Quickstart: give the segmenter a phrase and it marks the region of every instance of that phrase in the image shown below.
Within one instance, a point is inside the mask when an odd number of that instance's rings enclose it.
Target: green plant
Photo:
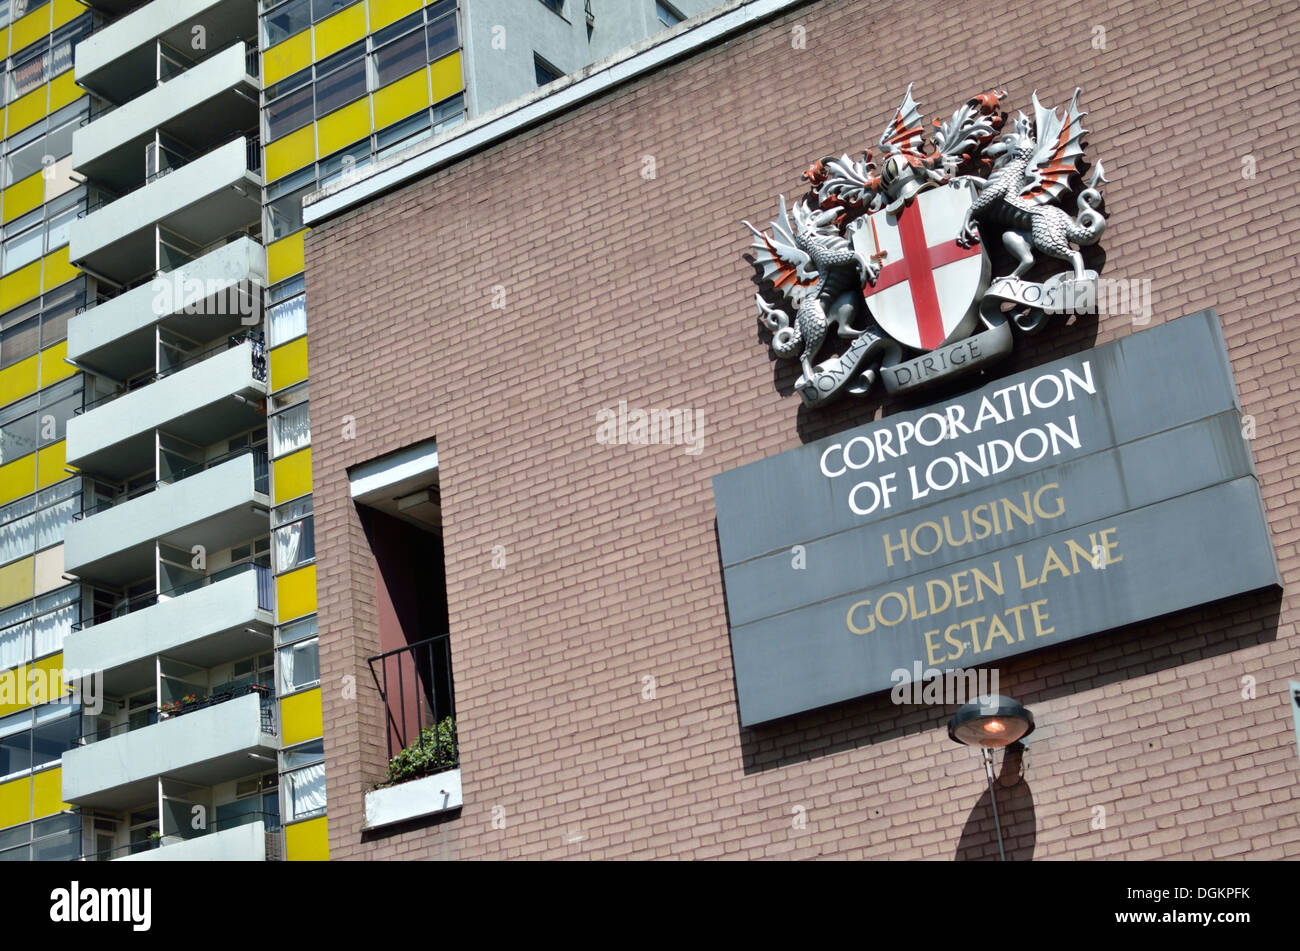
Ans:
[[[401,751],[390,760],[387,779],[376,788],[383,788],[454,768],[458,765],[458,754],[455,720],[447,716],[434,727],[424,727],[415,742]]]

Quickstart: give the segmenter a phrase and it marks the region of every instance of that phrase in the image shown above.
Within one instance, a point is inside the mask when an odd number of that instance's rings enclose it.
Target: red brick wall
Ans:
[[[1107,166],[1107,276],[1151,281],[1155,323],[1210,307],[1221,315],[1244,411],[1255,416],[1254,450],[1285,586],[1022,658],[1002,668],[1002,689],[1031,706],[1039,719],[1019,784],[1000,793],[1011,855],[1037,858],[1300,857],[1300,772],[1285,682],[1299,676],[1297,480],[1286,465],[1300,434],[1294,259],[1300,221],[1291,125],[1300,103],[1293,53],[1300,27],[1298,3],[1139,2],[973,5],[826,0],[807,5],[314,229],[306,242],[314,465],[331,856],[346,857],[986,857],[997,854],[979,757],[946,738],[947,709],[904,709],[872,697],[761,729],[739,729],[714,523],[711,475],[870,419],[880,403],[849,403],[826,415],[806,414],[759,342],[742,219],[767,222],[813,158],[872,145],[910,80],[927,116],[944,118],[972,93],[1006,87],[1010,109],[1063,103],[1080,84],[1091,156]],[[372,571],[344,469],[431,436],[438,441],[465,805],[459,818],[367,840],[360,831],[363,793],[384,771],[381,720],[364,657],[377,652]],[[622,400],[639,407],[688,407],[704,411],[705,449],[598,445],[595,413]],[[1138,330],[1124,315],[1053,328],[1021,349],[1018,366],[1038,364]],[[1257,697],[1242,699],[1243,676],[1256,678]],[[493,546],[504,546],[507,568],[492,569]],[[806,49],[792,49],[795,26],[806,31]],[[505,309],[492,309],[494,286],[505,289]],[[1257,164],[1256,178],[1241,175],[1245,155]]]

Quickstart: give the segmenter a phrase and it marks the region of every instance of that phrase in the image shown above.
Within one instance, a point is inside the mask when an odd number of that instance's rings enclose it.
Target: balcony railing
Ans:
[[[367,661],[386,709],[388,754],[390,758],[419,740],[423,729],[436,726],[449,717],[454,719],[455,715],[449,634],[443,634],[371,657]],[[449,763],[445,768],[454,768],[456,763]]]
[[[269,460],[265,449],[245,447],[213,458],[190,463],[172,471],[169,477],[139,486],[108,499],[103,499],[73,515],[73,520],[79,520],[114,507],[125,502],[146,496],[161,487],[176,483],[190,476],[215,467],[232,459],[248,454],[253,455],[254,475],[254,490],[263,494],[269,492]]]
[[[259,683],[247,677],[218,686],[203,695],[195,694],[186,695],[183,699],[162,704],[159,708],[162,718],[173,719],[203,709],[219,705],[233,699],[253,693],[258,694],[262,699],[261,713],[263,733],[275,734],[274,713],[272,703],[275,694],[272,685]]]
[[[249,812],[223,819],[214,820],[201,830],[186,830],[191,834],[183,835],[172,832],[164,832],[143,840],[105,850],[82,853],[80,861],[108,861],[203,837],[218,832],[251,824],[260,821],[264,824],[266,840],[266,860],[278,860],[282,857],[279,845],[281,823],[278,813],[258,812]]]
[[[100,613],[71,625],[73,631],[83,630],[156,605],[161,598],[177,597],[233,576],[245,570],[254,570],[257,574],[258,608],[269,611],[273,610],[273,576],[269,563],[241,562],[196,579],[179,584],[160,592],[149,592],[123,601],[111,611]]]
[[[143,374],[134,378],[118,391],[92,400],[74,411],[74,415],[79,415],[91,409],[104,405],[154,382],[163,379],[212,356],[251,341],[251,358],[255,379],[264,383],[267,378],[267,356],[264,343],[253,332],[244,332],[230,337],[188,356],[181,361],[156,372]]]
[[[258,694],[261,698],[260,712],[262,732],[272,736],[278,733],[275,720],[274,688],[269,684],[250,682],[247,677],[211,689],[200,696],[196,693],[192,702],[181,701],[164,704],[159,708],[149,707],[137,711],[129,716],[127,721],[107,727],[93,727],[80,734],[78,745],[85,746],[129,733],[202,709],[209,708],[252,693]]]

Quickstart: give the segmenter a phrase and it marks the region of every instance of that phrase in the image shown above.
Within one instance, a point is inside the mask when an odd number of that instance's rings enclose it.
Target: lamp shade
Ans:
[[[964,745],[988,748],[1001,748],[1022,739],[1034,730],[1035,723],[1031,711],[1012,698],[1000,695],[996,695],[970,702],[962,706],[949,722],[948,731],[951,739]]]

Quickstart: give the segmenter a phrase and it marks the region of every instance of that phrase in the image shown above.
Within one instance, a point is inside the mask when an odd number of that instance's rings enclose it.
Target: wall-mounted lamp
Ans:
[[[970,702],[962,706],[948,723],[949,737],[956,742],[980,749],[986,772],[1001,860],[1006,860],[993,780],[993,750],[1018,744],[1034,730],[1035,722],[1031,711],[1010,697],[997,695]]]

